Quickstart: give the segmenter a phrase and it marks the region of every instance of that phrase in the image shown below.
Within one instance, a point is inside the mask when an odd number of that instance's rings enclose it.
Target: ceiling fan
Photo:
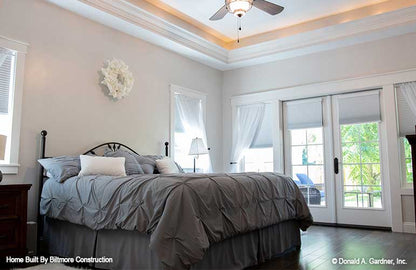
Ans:
[[[224,18],[227,13],[231,13],[240,18],[244,16],[251,8],[253,6],[271,15],[277,15],[283,11],[284,7],[275,4],[264,0],[225,0],[225,5],[214,14],[209,20],[214,21]]]

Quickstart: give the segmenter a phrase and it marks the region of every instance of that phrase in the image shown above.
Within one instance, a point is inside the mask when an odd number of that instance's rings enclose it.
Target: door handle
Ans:
[[[338,158],[335,158],[334,161],[334,170],[335,174],[338,174],[339,172],[339,162]]]

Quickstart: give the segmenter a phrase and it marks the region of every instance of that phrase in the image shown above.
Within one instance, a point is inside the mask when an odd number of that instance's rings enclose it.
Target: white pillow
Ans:
[[[125,157],[104,157],[98,156],[80,155],[81,171],[79,172],[79,176],[92,175],[99,175],[120,176],[126,176],[125,165]]]
[[[156,160],[156,164],[157,168],[160,173],[160,174],[164,174],[179,173],[179,170],[174,161],[170,158],[167,157],[162,159]]]

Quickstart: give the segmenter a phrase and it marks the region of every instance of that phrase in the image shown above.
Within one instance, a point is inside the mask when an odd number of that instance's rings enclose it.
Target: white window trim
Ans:
[[[10,160],[8,163],[4,163],[0,164],[0,169],[3,174],[17,174],[19,166],[20,166],[19,161],[20,134],[21,128],[21,121],[22,103],[24,79],[24,73],[25,59],[27,51],[29,44],[11,39],[0,35],[0,47],[6,48],[12,50],[16,52],[16,57],[15,78],[14,89],[10,92],[12,93],[11,97],[12,103],[11,109],[12,117],[11,138],[10,149]]]
[[[175,130],[175,94],[178,94],[190,97],[199,99],[202,101],[203,115],[204,123],[206,127],[206,119],[207,115],[206,108],[206,104],[207,94],[202,92],[190,89],[176,85],[172,84],[170,86],[170,142],[169,155],[173,160],[174,158],[174,150],[175,140],[174,136]]]

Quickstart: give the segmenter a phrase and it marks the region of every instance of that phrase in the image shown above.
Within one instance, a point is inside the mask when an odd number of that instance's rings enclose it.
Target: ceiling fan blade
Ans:
[[[271,15],[276,15],[280,13],[284,10],[284,7],[280,6],[270,2],[263,0],[254,0],[253,2],[253,6]]]
[[[209,20],[214,21],[219,20],[225,17],[225,16],[228,12],[228,10],[225,4],[224,6],[215,13]]]

